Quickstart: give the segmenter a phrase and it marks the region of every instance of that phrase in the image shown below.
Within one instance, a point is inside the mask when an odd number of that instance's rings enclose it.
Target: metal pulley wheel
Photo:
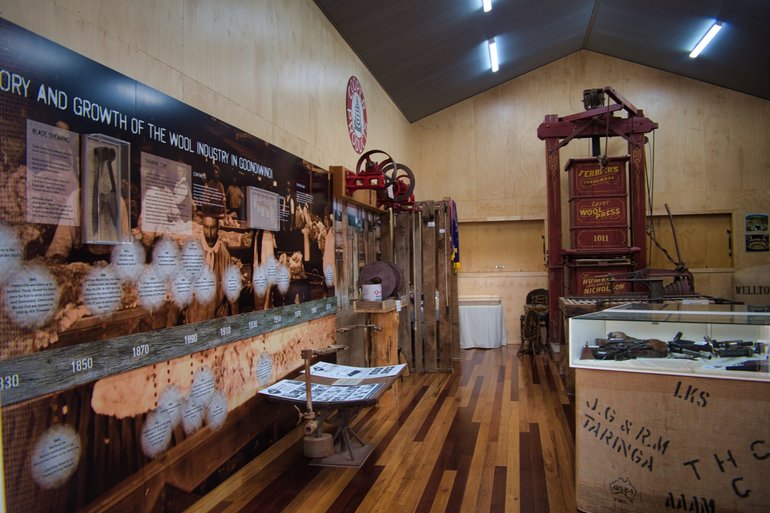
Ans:
[[[357,163],[356,168],[356,174],[361,175],[374,172],[378,172],[383,173],[384,166],[391,164],[392,166],[393,161],[392,157],[384,151],[375,149],[362,154]],[[372,155],[379,155],[382,160],[378,161],[371,159]]]
[[[403,273],[395,264],[383,261],[377,261],[365,265],[361,270],[359,276],[360,285],[371,284],[380,284],[382,291],[382,299],[387,298],[396,294],[403,284]]]
[[[399,203],[403,203],[409,200],[415,189],[415,178],[413,173],[410,168],[405,165],[391,161],[385,164],[382,169],[385,176],[386,189],[392,194],[392,199]]]
[[[397,281],[396,287],[393,293],[394,295],[398,293],[402,288],[403,284],[403,271],[395,264],[390,262],[386,262],[393,270],[396,275]]]

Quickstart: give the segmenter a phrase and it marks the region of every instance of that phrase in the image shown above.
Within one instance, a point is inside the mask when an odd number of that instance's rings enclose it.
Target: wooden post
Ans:
[[[422,265],[422,215],[418,211],[412,218],[412,246],[414,291],[412,307],[414,311],[413,317],[415,321],[413,338],[414,354],[414,370],[417,372],[424,372],[423,343],[424,316],[423,312],[424,308],[421,299],[423,292]]]
[[[451,295],[450,300],[451,339],[452,345],[452,359],[459,361],[461,348],[460,347],[459,305],[459,298],[457,274],[453,270],[450,274]]]
[[[413,311],[409,299],[409,293],[412,289],[412,270],[410,250],[411,246],[412,220],[414,214],[410,212],[400,212],[395,215],[393,233],[393,263],[402,270],[404,279],[402,288],[398,292],[401,302],[401,309],[399,328],[399,348],[410,370],[414,369],[412,330],[411,329],[411,315]]]
[[[436,372],[438,367],[437,360],[437,310],[436,294],[437,290],[436,275],[436,204],[432,201],[422,202],[422,267],[423,289],[424,319],[423,346],[425,365],[425,370],[429,372]]]
[[[645,181],[646,177],[646,169],[644,147],[644,134],[631,134],[628,146],[630,155],[628,173],[629,177],[628,184],[629,192],[628,197],[631,222],[631,245],[641,249],[636,256],[636,262],[634,270],[639,270],[647,267],[646,202],[647,198]]]
[[[446,205],[446,235],[445,254],[447,269],[448,293],[448,308],[447,317],[449,325],[449,335],[451,350],[450,352],[452,360],[459,360],[460,356],[460,341],[458,289],[457,276],[452,259],[452,201],[450,197],[445,197],[444,201]]]
[[[558,299],[563,295],[564,285],[564,267],[561,253],[562,243],[560,169],[559,148],[559,138],[550,138],[546,141],[547,183],[547,209],[548,217],[547,222],[548,238],[547,257],[549,277],[549,338],[548,343],[561,343]],[[545,123],[557,121],[557,116],[549,115],[545,117]]]
[[[371,340],[371,354],[369,360],[369,365],[375,367],[399,364],[398,357],[399,314],[396,310],[394,299],[389,300],[379,303],[377,308],[370,308],[362,305],[374,302],[354,302],[354,311],[366,313],[371,324],[379,327],[379,329],[370,328]],[[396,382],[388,392],[381,396],[378,405],[386,406],[397,405],[398,393],[398,382]]]
[[[380,252],[382,260],[389,262],[395,262],[394,257],[394,248],[395,244],[393,224],[395,222],[393,209],[387,209],[389,210],[379,216],[380,222]]]
[[[393,310],[386,312],[370,314],[372,323],[381,327],[381,330],[372,330],[372,352],[371,361],[373,367],[381,366],[394,365],[398,364],[398,335],[399,317],[394,308]]]
[[[445,200],[437,204],[436,223],[437,230],[436,249],[437,260],[436,265],[436,287],[439,293],[438,298],[439,303],[436,305],[438,338],[437,354],[438,358],[438,369],[442,371],[452,371],[452,366],[451,362],[452,356],[450,308],[451,287],[449,281],[451,270],[449,259],[451,235],[449,228],[449,203]]]

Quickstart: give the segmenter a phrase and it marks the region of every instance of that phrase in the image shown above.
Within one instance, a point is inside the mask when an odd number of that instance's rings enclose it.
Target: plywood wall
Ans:
[[[466,273],[485,272],[541,272],[545,270],[544,240],[545,224],[544,220],[529,220],[525,221],[477,222],[460,223],[459,236],[462,243],[462,272]],[[463,258],[466,253],[469,257]]]
[[[733,267],[733,256],[736,244],[740,247],[740,241],[733,241],[729,214],[712,214],[708,215],[688,215],[672,216],[669,220],[668,216],[656,216],[651,219],[655,238],[660,246],[650,244],[650,267],[663,268],[672,268],[672,264],[661,248],[667,249],[671,260],[684,262],[687,266],[696,269],[721,269]]]
[[[649,139],[654,145],[654,198],[656,212],[663,212],[663,203],[668,203],[674,213],[736,212],[770,207],[770,153],[766,150],[770,137],[770,102],[642,66],[587,51],[580,51],[415,123],[413,127],[417,146],[414,168],[418,169],[417,194],[420,198],[449,193],[457,201],[460,220],[503,217],[514,218],[545,218],[545,144],[536,137],[536,130],[546,114],[565,115],[582,111],[582,90],[611,85],[661,127]],[[562,164],[569,158],[591,156],[587,141],[573,141],[561,151]],[[624,154],[626,145],[612,143],[609,154]]]
[[[311,0],[258,1],[234,0],[211,1],[193,0],[137,0],[128,2],[116,0],[0,0],[0,16],[193,106],[323,168],[340,164],[353,169],[358,158],[349,141],[345,113],[345,90],[349,76],[356,75],[362,83],[369,119],[367,148],[381,148],[395,156],[406,155],[410,127],[405,119],[345,42]]]
[[[564,115],[582,111],[582,90],[611,85],[661,126],[651,138],[648,158],[654,166],[654,211],[661,215],[666,202],[675,214],[729,214],[736,243],[733,266],[737,269],[770,263],[770,253],[750,253],[740,250],[744,234],[742,223],[745,213],[770,211],[770,102],[592,52],[580,51],[410,125],[311,0],[292,0],[264,2],[180,0],[123,2],[115,0],[0,0],[0,15],[12,21],[196,107],[322,167],[339,164],[354,169],[357,156],[350,145],[345,124],[343,95],[348,76],[355,75],[362,81],[368,110],[368,149],[382,148],[415,171],[417,200],[451,197],[457,202],[460,220],[495,221],[546,219],[544,145],[535,134],[546,113]],[[542,255],[542,248],[524,245],[514,248],[508,269],[525,268]],[[574,141],[561,152],[562,161],[590,154],[587,141]],[[462,244],[462,258],[473,269],[474,248]],[[625,154],[625,144],[611,143],[609,154]],[[716,280],[729,292],[729,278]],[[512,305],[511,316],[522,305]],[[716,296],[723,290],[705,290]]]
[[[583,89],[612,86],[661,127],[650,136],[646,156],[653,181],[653,213],[665,216],[664,206],[667,202],[675,216],[684,216],[690,221],[719,217],[719,234],[712,234],[713,244],[706,237],[692,236],[710,228],[699,223],[683,228],[682,252],[692,256],[719,246],[720,258],[689,258],[699,292],[716,296],[731,297],[732,270],[770,263],[770,253],[750,253],[743,250],[745,213],[770,211],[770,102],[650,68],[582,50],[426,118],[414,124],[416,191],[418,199],[450,194],[457,203],[461,231],[480,233],[485,220],[490,230],[501,221],[510,221],[511,229],[527,233],[531,219],[546,219],[545,144],[536,137],[536,129],[547,114],[566,115],[583,111],[582,94]],[[483,246],[461,237],[462,274],[460,278],[460,293],[494,294],[496,290],[503,294],[507,326],[519,317],[527,288],[534,288],[527,265],[541,257],[543,248],[518,243],[506,253],[506,268],[495,274],[484,268],[489,258]],[[588,140],[572,142],[560,151],[562,166],[569,158],[591,156]],[[726,217],[735,249],[731,258],[723,258],[728,238],[721,221]],[[608,155],[625,155],[628,146],[618,138],[611,140]],[[539,285],[548,287],[545,271]],[[569,236],[565,211],[564,238]],[[563,204],[569,196],[563,189]],[[667,249],[675,253],[669,239]]]

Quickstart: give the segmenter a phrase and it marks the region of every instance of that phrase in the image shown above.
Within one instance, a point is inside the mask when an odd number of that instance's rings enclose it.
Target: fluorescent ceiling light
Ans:
[[[492,8],[492,0],[482,0],[483,10],[485,12],[489,12]]]
[[[498,56],[496,43],[494,38],[488,39],[488,44],[490,57],[491,67],[493,72],[497,72],[499,68]]]
[[[718,21],[712,25],[708,31],[698,43],[689,55],[692,58],[696,58],[700,54],[716,35],[722,27],[722,23]]]

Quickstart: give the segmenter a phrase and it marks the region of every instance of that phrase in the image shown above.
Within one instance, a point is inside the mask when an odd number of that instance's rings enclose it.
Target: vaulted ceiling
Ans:
[[[770,100],[770,0],[493,0],[492,12],[483,13],[481,0],[314,0],[371,72],[408,120],[413,122],[577,51],[584,49],[669,72]],[[695,60],[688,55],[700,37],[716,19],[723,22],[723,28],[709,47]],[[490,69],[487,40],[493,37],[499,46],[500,70],[494,74]]]

